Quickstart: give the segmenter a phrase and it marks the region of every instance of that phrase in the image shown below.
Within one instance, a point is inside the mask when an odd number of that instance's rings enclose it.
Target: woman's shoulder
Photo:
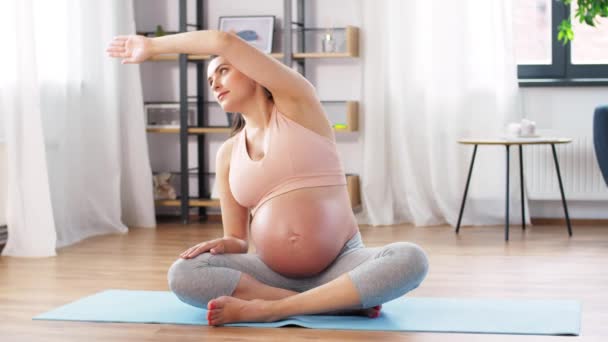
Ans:
[[[304,99],[297,101],[282,100],[274,101],[278,112],[300,125],[318,134],[334,140],[334,136],[333,129],[326,113],[320,101],[316,98]]]
[[[234,148],[237,137],[238,139],[238,134],[236,134],[225,141],[222,144],[219,148],[216,155],[216,164],[227,167],[229,167],[233,148]]]

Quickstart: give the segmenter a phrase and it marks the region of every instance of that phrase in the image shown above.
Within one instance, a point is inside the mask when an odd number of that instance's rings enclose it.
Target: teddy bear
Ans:
[[[153,176],[154,190],[154,199],[176,199],[176,193],[175,189],[171,184],[172,174],[168,172],[162,172]]]

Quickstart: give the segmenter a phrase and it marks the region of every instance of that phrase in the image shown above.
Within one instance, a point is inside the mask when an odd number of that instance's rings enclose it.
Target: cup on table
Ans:
[[[534,121],[529,120],[525,119],[522,119],[520,126],[520,136],[534,136],[536,133],[536,125]]]

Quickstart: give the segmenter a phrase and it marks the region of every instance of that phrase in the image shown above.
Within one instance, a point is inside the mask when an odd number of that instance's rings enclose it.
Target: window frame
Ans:
[[[581,65],[572,64],[571,57],[571,43],[565,45],[557,40],[558,30],[559,23],[570,16],[570,6],[565,4],[561,1],[552,0],[551,31],[552,57],[552,64],[548,65],[540,65],[518,64],[517,67],[520,84],[526,80],[530,80],[529,84],[540,84],[542,80],[546,80],[546,83],[560,83],[569,85],[577,82],[574,80],[581,80],[581,85],[589,85],[595,83],[601,85],[605,85],[608,81],[608,64],[597,64]]]

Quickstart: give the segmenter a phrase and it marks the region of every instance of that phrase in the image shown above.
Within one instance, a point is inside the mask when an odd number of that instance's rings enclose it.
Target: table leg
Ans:
[[[560,190],[563,205],[566,218],[567,225],[569,236],[572,236],[571,222],[570,221],[567,205],[563,188],[562,180],[559,166],[555,147],[555,144],[551,144],[554,159],[556,171],[557,173]]]
[[[505,240],[508,241],[509,237],[509,201],[510,203],[509,194],[509,181],[510,175],[509,177],[510,155],[510,145],[506,144],[508,145],[505,145],[506,149],[506,191],[505,195],[506,199],[505,226]]]
[[[524,182],[523,161],[523,148],[521,144],[519,146],[519,150],[520,172],[520,191],[522,219],[522,230],[525,230],[526,226],[525,221],[525,209],[524,188]]]
[[[466,183],[463,197],[462,201],[458,220],[456,229],[456,233],[458,233],[461,224],[461,220],[462,218],[469,186],[473,168],[477,150],[478,145],[476,144],[475,144],[471,160]]]

